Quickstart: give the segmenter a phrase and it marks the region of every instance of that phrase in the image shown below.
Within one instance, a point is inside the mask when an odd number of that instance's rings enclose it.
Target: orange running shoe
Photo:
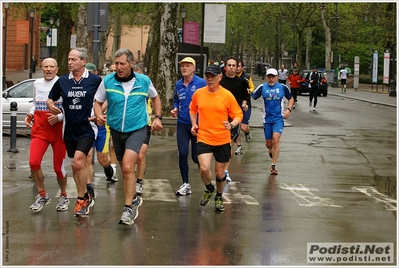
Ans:
[[[76,217],[85,217],[88,213],[87,207],[88,203],[88,200],[84,199],[85,200],[77,199],[76,205],[74,211],[75,218]]]

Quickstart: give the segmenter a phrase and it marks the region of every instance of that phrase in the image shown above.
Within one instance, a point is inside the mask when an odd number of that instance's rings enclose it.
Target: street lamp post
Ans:
[[[338,22],[339,18],[338,13],[338,3],[334,3],[334,7],[335,15],[333,18],[335,21],[335,41],[334,54],[333,56],[334,62],[333,66],[335,66],[334,75],[334,81],[333,86],[334,88],[338,87],[338,75],[336,71],[336,70],[339,66],[338,65],[338,53],[337,49],[338,37]]]
[[[180,11],[182,22],[182,43],[184,43],[184,23],[187,12],[187,11],[188,10],[183,7]]]
[[[3,84],[4,90],[6,83],[6,51],[7,27],[8,15],[9,3],[7,2],[4,3],[5,15],[4,30],[3,47]]]
[[[52,46],[53,34],[53,30],[52,26],[54,22],[54,19],[51,15],[49,19],[50,27],[50,54],[49,52],[50,56],[51,58],[52,56]]]
[[[31,19],[30,34],[30,69],[29,76],[30,80],[32,78],[33,66],[33,59],[32,61],[33,55],[33,28],[33,20],[35,13],[34,9],[32,7],[29,12],[29,15]]]

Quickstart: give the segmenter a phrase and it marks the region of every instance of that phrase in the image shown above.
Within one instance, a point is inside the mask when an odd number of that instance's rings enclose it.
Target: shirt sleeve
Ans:
[[[60,87],[59,83],[59,79],[58,79],[53,86],[49,93],[48,98],[53,100],[55,102],[60,99],[61,95]]]
[[[148,97],[151,98],[155,98],[158,94],[151,80],[150,83],[148,93]]]
[[[292,97],[292,96],[289,89],[286,85],[282,84],[284,90],[285,96],[287,99],[291,99]]]
[[[252,77],[250,77],[248,81],[249,91],[251,94],[255,89],[255,87],[253,83]]]
[[[243,78],[241,78],[242,82],[241,94],[242,100],[248,101],[246,102],[248,103],[249,101],[249,97],[250,97],[248,93],[247,86],[248,85],[246,80]],[[241,102],[240,105],[241,107]]]
[[[101,103],[105,102],[106,98],[106,94],[104,80],[102,80],[98,88],[94,97],[96,101],[97,101]]]
[[[255,100],[259,98],[261,95],[263,84],[260,85],[255,89],[251,95]]]

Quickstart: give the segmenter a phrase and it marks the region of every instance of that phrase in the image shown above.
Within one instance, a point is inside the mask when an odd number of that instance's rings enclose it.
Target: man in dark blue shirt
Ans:
[[[90,73],[85,67],[88,57],[86,48],[75,48],[70,51],[68,58],[68,65],[70,73],[60,77],[54,85],[48,96],[47,105],[52,114],[64,113],[64,128],[63,135],[68,157],[72,159],[72,164],[73,176],[77,187],[78,197],[74,211],[75,217],[85,217],[89,212],[90,207],[94,206],[94,201],[91,195],[86,192],[86,184],[89,175],[87,167],[85,166],[86,158],[97,135],[97,126],[90,119],[94,114],[92,108],[93,108],[94,96],[101,82],[101,78],[97,75]],[[63,100],[62,105],[62,111],[54,105],[61,96]]]
[[[176,192],[176,195],[181,195],[183,196],[191,194],[191,188],[188,175],[189,171],[188,160],[189,148],[189,144],[191,140],[191,150],[192,160],[198,165],[197,148],[197,141],[196,137],[192,135],[191,130],[192,126],[189,113],[189,106],[193,95],[196,90],[206,86],[206,81],[194,73],[196,69],[196,63],[194,59],[190,57],[187,57],[179,61],[181,72],[184,77],[177,81],[174,94],[174,107],[170,113],[173,117],[177,117],[177,128],[176,133],[178,153],[179,168],[183,183]]]

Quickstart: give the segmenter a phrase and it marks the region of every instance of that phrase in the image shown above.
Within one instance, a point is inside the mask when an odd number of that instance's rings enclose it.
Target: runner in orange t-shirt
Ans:
[[[215,211],[224,211],[222,195],[226,180],[226,176],[224,170],[225,163],[228,162],[231,156],[231,142],[230,130],[241,122],[243,114],[241,109],[231,92],[220,86],[220,81],[222,77],[220,68],[216,65],[211,64],[206,68],[205,73],[207,86],[197,90],[193,95],[190,105],[190,117],[192,124],[192,134],[197,136],[197,150],[200,169],[200,176],[206,187],[200,202],[201,206],[206,206],[209,202],[216,190],[215,204]],[[215,156],[215,163],[216,189],[211,181],[212,177],[211,167],[212,156]],[[230,123],[228,117],[233,119]]]

